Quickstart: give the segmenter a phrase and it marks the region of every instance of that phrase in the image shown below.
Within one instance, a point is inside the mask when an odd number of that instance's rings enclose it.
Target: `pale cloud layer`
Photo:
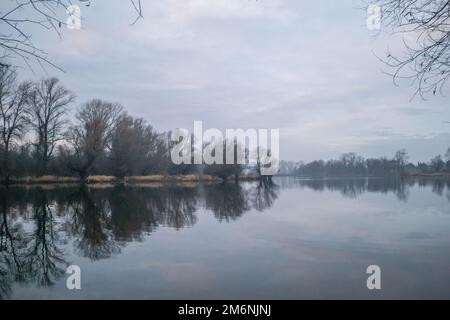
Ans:
[[[353,151],[366,156],[392,155],[399,148],[407,147],[413,160],[424,160],[444,151],[450,144],[450,125],[442,121],[450,119],[447,97],[436,97],[426,101],[410,100],[414,89],[406,86],[394,87],[391,78],[381,72],[383,66],[372,52],[383,54],[388,40],[368,30],[360,1],[238,0],[172,0],[144,1],[144,19],[131,26],[135,14],[127,1],[110,1],[93,1],[89,8],[82,7],[83,30],[64,32],[62,41],[50,33],[37,33],[36,37],[54,60],[65,69],[66,73],[48,70],[78,94],[78,104],[94,97],[120,102],[134,115],[143,117],[161,131],[181,127],[192,128],[194,120],[203,120],[206,127],[229,128],[280,128],[282,158],[291,160],[338,157],[342,152]]]

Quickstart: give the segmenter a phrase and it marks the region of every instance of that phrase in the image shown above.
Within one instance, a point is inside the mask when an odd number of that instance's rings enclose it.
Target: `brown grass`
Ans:
[[[92,176],[87,177],[86,182],[86,183],[90,184],[103,183],[115,183],[119,181],[120,179],[116,177],[112,176],[96,175]]]
[[[120,178],[113,176],[96,175],[94,176],[90,176],[86,178],[86,183],[93,185],[115,185],[121,183],[131,185],[144,185],[151,184],[156,185],[164,183],[188,184],[203,183],[216,183],[224,181],[221,178],[209,175],[180,175],[176,176],[162,175],[134,176],[124,177],[126,178]],[[82,181],[77,177],[55,176],[49,176],[12,178],[10,183],[21,185],[37,185],[54,184],[63,185],[78,184]],[[243,180],[247,180],[248,179],[242,176]]]
[[[125,183],[147,183],[158,182],[162,182],[166,181],[166,176],[160,175],[151,175],[147,176],[133,176],[125,177]]]
[[[129,184],[142,183],[175,182],[173,183],[184,182],[220,182],[223,180],[219,178],[207,175],[185,175],[175,176],[153,175],[147,176],[131,176],[125,178],[125,183]]]
[[[45,176],[37,177],[24,177],[15,179],[11,179],[12,184],[13,183],[24,184],[34,184],[61,183],[79,183],[80,179],[77,177],[52,176],[49,175]]]

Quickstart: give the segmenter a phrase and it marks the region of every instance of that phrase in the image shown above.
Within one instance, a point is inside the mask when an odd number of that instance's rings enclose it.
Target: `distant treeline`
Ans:
[[[316,160],[308,163],[283,161],[280,162],[280,174],[310,177],[329,177],[352,176],[358,177],[367,176],[372,177],[385,176],[416,175],[425,174],[450,174],[450,147],[442,158],[442,155],[437,155],[428,162],[421,162],[414,164],[409,162],[407,152],[403,149],[396,152],[393,158],[386,158],[386,157],[366,159],[354,153],[348,153],[344,154],[337,160]]]
[[[159,174],[177,175],[194,174],[209,174],[223,178],[238,177],[245,168],[241,165],[175,165],[171,160],[170,154],[175,142],[170,141],[170,132],[158,132],[142,118],[135,118],[127,114],[122,105],[97,99],[93,99],[81,105],[77,110],[73,121],[69,122],[69,108],[75,103],[75,95],[63,86],[57,78],[49,78],[34,82],[26,81],[18,84],[16,71],[9,66],[0,64],[0,180],[8,182],[15,177],[52,175],[59,176],[79,176],[83,182],[89,175],[107,175],[119,177]],[[260,171],[254,168],[256,174]]]

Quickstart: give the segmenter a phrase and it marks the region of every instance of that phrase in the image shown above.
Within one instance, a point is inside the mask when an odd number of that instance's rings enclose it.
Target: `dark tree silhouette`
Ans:
[[[0,144],[3,150],[0,153],[2,166],[0,168],[0,174],[5,177],[7,183],[9,179],[11,166],[10,162],[11,160],[10,155],[12,144],[13,144],[22,138],[28,121],[27,112],[27,105],[31,84],[30,82],[25,82],[19,85],[17,83],[17,76],[15,71],[12,67],[6,66],[0,66]]]
[[[72,155],[69,160],[69,164],[72,170],[76,171],[83,180],[88,175],[95,161],[105,153],[106,149],[110,149],[111,140],[115,127],[123,112],[123,108],[118,104],[110,103],[97,99],[93,99],[83,105],[76,115],[77,124],[71,127],[67,134],[67,138],[72,147],[71,151]]]
[[[112,133],[111,142],[111,148],[109,158],[111,170],[116,177],[123,177],[127,175],[143,175],[157,172],[163,167],[165,160],[165,139],[159,134],[143,119],[139,118],[135,119],[130,116],[125,114],[119,118],[115,127]]]
[[[31,119],[30,123],[36,137],[35,150],[39,166],[39,175],[47,174],[48,165],[54,153],[57,143],[63,139],[63,131],[66,124],[66,117],[69,105],[75,101],[75,95],[61,85],[57,78],[48,78],[34,84],[29,97],[29,107],[28,111]]]

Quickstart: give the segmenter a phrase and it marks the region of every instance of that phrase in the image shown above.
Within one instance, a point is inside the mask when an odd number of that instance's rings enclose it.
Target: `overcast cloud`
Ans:
[[[352,151],[365,156],[391,156],[398,149],[406,147],[413,161],[428,159],[450,147],[450,125],[442,121],[450,120],[449,97],[434,97],[427,101],[417,99],[410,101],[414,89],[407,86],[395,87],[390,77],[380,71],[384,68],[372,52],[383,53],[387,43],[385,37],[378,37],[366,28],[366,16],[360,1],[238,0],[174,0],[144,1],[144,19],[131,26],[135,14],[128,1],[93,1],[89,8],[82,7],[83,30],[65,30],[62,40],[48,32],[35,32],[35,40],[66,73],[47,68],[49,75],[57,75],[66,86],[78,94],[77,104],[94,97],[119,102],[133,115],[143,117],[160,131],[181,127],[192,128],[194,120],[203,120],[204,127],[231,128],[280,128],[281,158],[289,160],[311,160],[317,158],[337,158],[341,153]],[[39,77],[45,74],[36,68],[36,75],[24,70],[23,77]]]

